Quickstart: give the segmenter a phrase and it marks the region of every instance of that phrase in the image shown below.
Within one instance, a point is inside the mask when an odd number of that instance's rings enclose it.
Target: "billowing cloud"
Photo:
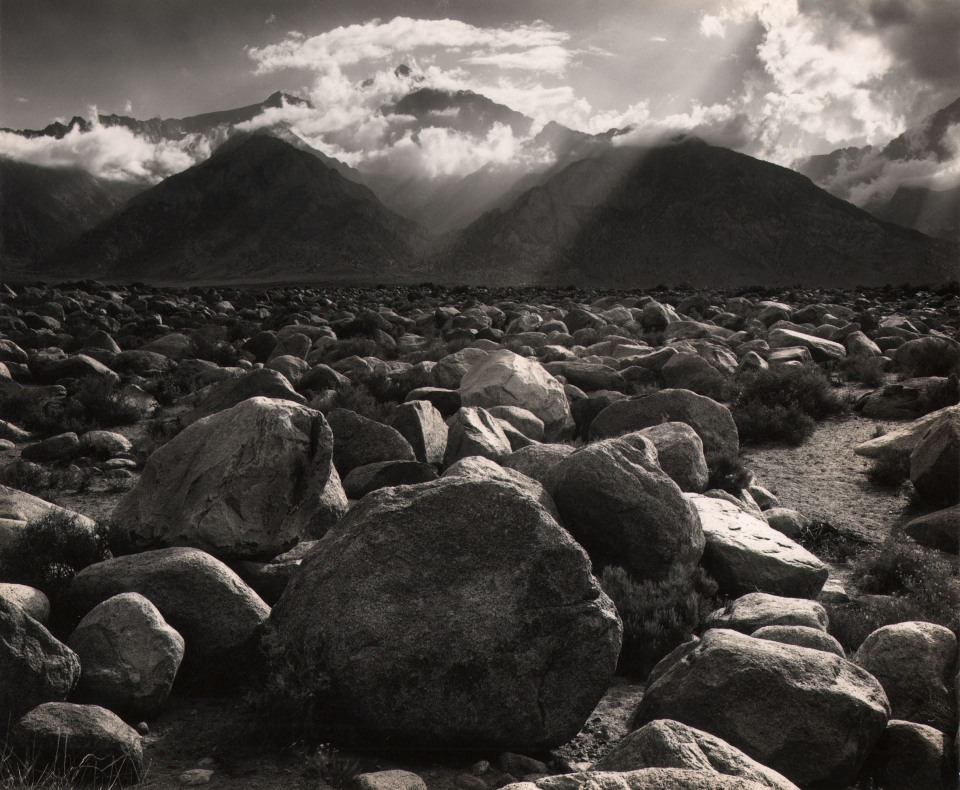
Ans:
[[[197,135],[191,135],[180,141],[162,141],[154,143],[136,135],[126,127],[108,127],[99,123],[95,107],[90,110],[90,128],[86,132],[75,127],[62,138],[40,137],[27,138],[10,132],[0,132],[0,153],[14,160],[47,167],[67,167],[83,169],[96,176],[111,180],[136,181],[155,183],[172,174],[179,172],[208,157],[211,151],[211,141]]]

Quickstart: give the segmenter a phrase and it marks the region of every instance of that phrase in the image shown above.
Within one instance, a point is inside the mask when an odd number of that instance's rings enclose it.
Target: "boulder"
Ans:
[[[544,422],[527,409],[515,406],[494,406],[486,409],[492,416],[506,423],[527,438],[536,442],[542,441],[544,437]]]
[[[396,429],[360,415],[350,410],[340,408],[329,411],[327,418],[333,433],[333,460],[338,472],[344,476],[357,467],[384,461],[415,461],[414,451],[410,444]]]
[[[461,406],[461,396],[459,391],[433,387],[420,387],[408,392],[404,402],[411,402],[421,400],[431,403],[441,414],[445,418],[449,417],[456,413]]]
[[[180,545],[195,546],[224,559],[241,559],[276,556],[306,537],[321,535],[345,513],[347,502],[333,461],[333,435],[322,413],[282,400],[255,397],[190,425],[148,458],[140,481],[118,503],[112,519],[122,533],[122,541],[138,549]]]
[[[41,591],[27,585],[12,583],[0,583],[0,599],[18,606],[26,613],[42,625],[47,625],[51,612],[50,602],[47,596]]]
[[[911,453],[910,458],[910,479],[920,498],[928,502],[948,504],[954,504],[960,501],[960,413],[951,413],[941,418],[925,433]]]
[[[956,555],[960,553],[960,504],[920,516],[908,522],[903,528],[904,533],[921,545],[936,549]]]
[[[553,376],[562,376],[568,382],[588,393],[598,391],[624,391],[628,385],[621,373],[608,365],[576,359],[545,363],[544,367]]]
[[[689,493],[688,498],[697,509],[706,542],[702,564],[718,583],[723,594],[735,596],[755,591],[790,597],[815,597],[829,576],[829,568],[811,553],[770,526],[764,521],[723,500]]]
[[[94,521],[71,510],[55,505],[40,498],[11,487],[0,485],[0,550],[10,544],[21,530],[30,522],[51,514],[65,515],[74,519],[86,529],[92,530],[97,526]]]
[[[506,349],[488,355],[469,369],[460,382],[459,391],[464,406],[490,407],[495,406],[518,406],[531,412],[544,423],[544,437],[548,442],[573,436],[574,426],[569,404],[561,384],[536,361],[522,357]]]
[[[17,750],[26,756],[27,764],[35,765],[38,772],[48,771],[54,774],[69,775],[81,782],[136,784],[143,778],[143,751],[140,737],[135,730],[110,711],[96,705],[80,705],[63,702],[47,702],[33,709],[20,720],[13,729],[13,742]]]
[[[951,406],[926,415],[908,424],[890,431],[860,444],[854,448],[854,452],[858,455],[869,458],[879,458],[887,456],[900,456],[908,457],[920,440],[934,424],[947,415],[960,414],[960,406]]]
[[[499,422],[484,409],[476,407],[463,407],[448,421],[448,435],[444,463],[448,466],[463,458],[476,455],[484,457],[499,463],[514,451],[510,442]]]
[[[956,772],[950,770],[948,743],[943,733],[931,727],[907,721],[890,720],[869,761],[868,772],[876,786],[888,790],[953,790],[956,786]]]
[[[438,466],[442,465],[446,449],[448,430],[442,414],[433,404],[426,400],[405,402],[398,406],[391,424],[411,446],[418,461]]]
[[[551,495],[540,482],[512,469],[505,468],[490,460],[479,456],[470,456],[456,462],[444,471],[443,478],[453,478],[477,481],[494,481],[502,483],[537,501],[556,521],[560,522],[560,517]]]
[[[639,398],[623,400],[613,403],[598,414],[590,426],[590,439],[599,439],[617,436],[665,422],[683,422],[694,429],[703,442],[704,453],[709,466],[722,459],[733,461],[737,458],[739,451],[739,438],[733,418],[728,408],[711,399],[686,390],[666,389]]]
[[[712,772],[673,768],[647,768],[626,772],[608,772],[590,771],[544,777],[533,782],[520,782],[506,785],[502,790],[764,790],[770,786],[741,778]]]
[[[726,380],[724,375],[697,353],[680,352],[667,361],[661,370],[661,376],[666,387],[684,389],[709,397],[716,397],[722,392]]]
[[[654,445],[638,432],[594,443],[576,451],[559,463],[551,472],[552,492],[564,524],[590,555],[596,565],[620,565],[638,579],[664,580],[673,570],[683,573],[692,572],[703,554],[704,538],[695,508],[685,500],[679,488],[659,466]]]
[[[20,452],[20,457],[29,461],[42,463],[69,460],[80,454],[80,440],[75,432],[66,432],[23,447]]]
[[[0,596],[0,729],[4,729],[34,707],[45,702],[63,700],[73,689],[80,675],[80,663],[75,653],[51,635],[47,629],[28,614],[18,605]]]
[[[505,458],[502,464],[505,468],[513,469],[536,480],[545,486],[551,485],[549,481],[552,470],[564,459],[575,451],[574,446],[558,444],[535,444],[515,451]]]
[[[943,405],[943,392],[948,385],[947,378],[928,377],[911,379],[885,385],[865,395],[854,404],[854,409],[869,418],[897,420],[914,419],[936,410]]]
[[[646,768],[679,768],[742,778],[774,790],[796,790],[796,786],[780,774],[750,758],[738,749],[710,734],[673,720],[654,720],[630,733],[618,742],[598,761],[591,766],[590,771],[626,772]]]
[[[956,706],[951,693],[950,682],[957,653],[957,640],[951,629],[928,622],[910,621],[881,627],[869,634],[853,657],[854,662],[876,677],[886,692],[894,718],[943,728],[956,726]]]
[[[823,606],[815,601],[799,598],[791,598],[758,592],[744,595],[730,602],[727,606],[712,613],[704,623],[704,628],[718,628],[731,629],[750,635],[760,628],[768,626],[800,626],[813,628],[826,632],[828,623],[827,613]]]
[[[847,352],[843,345],[833,341],[785,328],[774,328],[769,332],[767,340],[771,348],[776,349],[791,347],[801,347],[807,349],[810,353],[814,362],[827,362],[845,359]]]
[[[69,603],[78,615],[85,615],[98,604],[121,593],[137,592],[155,605],[163,617],[185,640],[184,670],[191,661],[200,675],[207,671],[218,673],[241,667],[247,658],[245,651],[258,629],[269,615],[269,607],[226,565],[202,551],[192,548],[166,548],[111,559],[89,566],[78,573],[71,582]]]
[[[253,370],[238,377],[213,384],[198,393],[199,403],[181,418],[187,425],[210,415],[233,407],[250,398],[259,397],[283,400],[302,405],[306,404],[306,399],[295,391],[288,380],[280,373],[264,368]]]
[[[118,433],[104,430],[93,430],[87,432],[80,438],[79,449],[80,454],[104,460],[131,453],[133,449],[132,443],[125,437]]]
[[[506,480],[453,476],[423,485],[382,489],[367,496],[310,552],[274,609],[271,621],[293,664],[329,677],[331,694],[324,715],[345,722],[364,743],[415,744],[419,747],[528,750],[560,745],[577,733],[608,686],[620,651],[621,627],[612,602],[600,591],[585,553],[536,500]]]
[[[111,370],[124,376],[137,375],[170,373],[177,366],[175,361],[163,354],[143,348],[124,351],[114,355],[110,362]]]
[[[773,507],[763,511],[763,517],[771,528],[794,540],[798,539],[809,525],[809,520],[796,510],[783,507]]]
[[[83,700],[106,707],[134,721],[153,718],[167,699],[184,655],[184,638],[167,624],[158,610],[148,599],[137,593],[124,593],[110,598],[93,608],[81,621],[67,641],[68,646],[77,654],[82,668],[77,694]]]
[[[343,486],[347,496],[351,499],[360,499],[368,493],[389,486],[418,484],[437,479],[437,471],[433,465],[412,461],[383,461],[354,468],[343,480]]]
[[[658,461],[661,467],[684,492],[702,492],[706,488],[709,481],[709,472],[704,454],[702,441],[696,432],[689,425],[679,422],[668,422],[642,429],[639,433],[651,441],[657,450]]]
[[[436,387],[444,389],[455,390],[460,387],[462,379],[469,370],[487,357],[489,353],[483,349],[468,347],[444,357],[437,362],[433,369],[433,377]]]
[[[844,649],[836,639],[819,628],[807,626],[787,625],[771,625],[762,627],[752,632],[751,636],[760,639],[766,639],[777,642],[829,652],[842,657],[846,656]]]
[[[636,727],[657,719],[670,718],[713,734],[801,786],[815,785],[844,786],[852,782],[886,726],[890,710],[884,691],[876,679],[855,664],[830,653],[754,638],[728,629],[710,629],[682,659],[675,662],[648,687],[635,716]]]
[[[419,775],[408,771],[394,769],[360,774],[353,779],[353,786],[358,790],[427,790],[427,785]]]
[[[898,347],[893,353],[893,364],[895,369],[909,375],[948,376],[960,363],[960,345],[957,341],[944,337],[929,336],[909,340]]]

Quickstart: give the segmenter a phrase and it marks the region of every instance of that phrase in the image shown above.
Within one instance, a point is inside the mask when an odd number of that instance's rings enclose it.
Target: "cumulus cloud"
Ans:
[[[191,135],[180,141],[162,141],[154,143],[136,135],[126,127],[108,127],[99,123],[96,107],[90,109],[90,128],[86,132],[75,127],[61,139],[50,137],[27,138],[10,132],[0,132],[0,153],[14,160],[47,167],[83,169],[96,176],[111,180],[136,181],[155,183],[208,157],[211,151],[211,142],[198,135]]]

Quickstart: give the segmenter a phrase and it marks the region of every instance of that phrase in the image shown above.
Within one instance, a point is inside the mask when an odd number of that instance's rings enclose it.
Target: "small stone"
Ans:
[[[354,787],[358,790],[427,790],[427,786],[421,777],[412,772],[400,770],[389,770],[360,774],[354,779]]]
[[[480,760],[473,764],[470,769],[470,773],[475,776],[480,776],[490,770],[490,762],[486,760]]]
[[[145,736],[149,734],[150,730],[148,723],[144,721],[136,723],[135,729],[141,736]]]
[[[198,768],[185,771],[179,775],[178,780],[182,785],[189,786],[196,786],[209,783],[213,777],[214,771],[209,769],[202,769]]]
[[[462,773],[457,775],[455,780],[456,786],[465,790],[489,790],[486,782],[481,778],[470,773]]]

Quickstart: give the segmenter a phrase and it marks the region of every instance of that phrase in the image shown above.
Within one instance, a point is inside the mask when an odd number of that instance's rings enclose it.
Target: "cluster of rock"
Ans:
[[[917,742],[928,750],[924,770],[939,771],[948,749],[944,735],[924,722],[922,693],[949,701],[951,631],[919,622],[879,629],[850,661],[826,630],[826,613],[815,600],[830,575],[828,567],[793,539],[802,518],[752,479],[734,494],[710,487],[711,474],[738,458],[740,440],[729,408],[717,399],[742,373],[779,365],[833,364],[849,355],[876,357],[905,368],[917,348],[958,349],[938,311],[888,317],[866,297],[847,304],[814,301],[802,308],[738,295],[713,303],[697,294],[672,305],[644,296],[538,302],[444,294],[445,304],[429,287],[399,292],[373,310],[360,292],[345,290],[337,302],[317,290],[168,292],[89,285],[64,290],[21,289],[0,319],[0,391],[63,399],[85,378],[97,377],[146,405],[167,386],[182,394],[171,409],[185,428],[147,457],[140,478],[113,510],[116,556],[79,571],[63,600],[77,625],[61,642],[48,629],[49,605],[35,589],[0,585],[0,714],[17,744],[49,754],[65,740],[139,777],[143,753],[130,723],[156,716],[175,683],[235,677],[251,664],[257,638],[269,628],[305,688],[322,678],[326,714],[333,725],[367,743],[534,752],[561,745],[578,733],[616,671],[624,625],[593,573],[605,565],[623,566],[636,581],[657,581],[704,566],[733,604],[711,617],[701,638],[680,647],[655,669],[634,720],[637,729],[587,773],[542,778],[535,769],[504,773],[543,788],[842,787],[868,763],[894,787]],[[910,429],[911,474],[920,496],[942,497],[960,446],[960,406]],[[132,448],[97,431],[33,442],[14,425],[0,424],[25,461],[68,463],[82,457],[124,460]],[[11,537],[52,504],[0,487],[0,535]],[[195,358],[199,342],[186,332],[206,324],[233,328],[236,340],[207,342],[207,356],[230,357],[228,366]],[[398,404],[390,416],[365,417],[361,399],[373,389]]]

